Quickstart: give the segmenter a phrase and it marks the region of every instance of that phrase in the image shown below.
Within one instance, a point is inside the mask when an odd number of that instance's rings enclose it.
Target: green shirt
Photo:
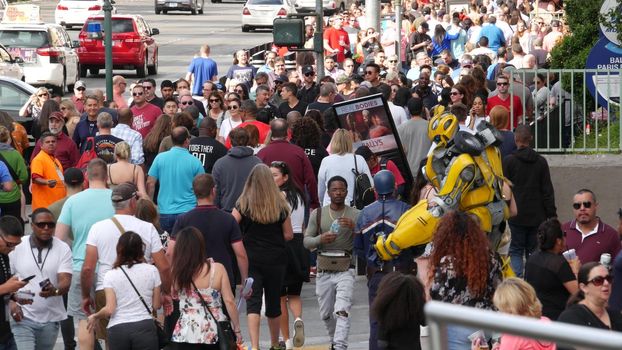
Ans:
[[[304,246],[310,250],[317,249],[320,251],[331,250],[342,250],[351,253],[353,249],[353,245],[354,231],[347,227],[340,226],[337,236],[334,242],[327,244],[322,244],[321,239],[317,231],[317,209],[314,209],[310,216],[304,239]],[[329,231],[334,220],[343,217],[349,218],[356,224],[360,212],[358,209],[346,206],[343,211],[336,212],[330,209],[330,205],[321,208],[321,233]]]
[[[19,152],[11,148],[12,149],[4,149],[0,151],[0,153],[4,158],[6,160],[7,166],[11,168],[18,178],[12,180],[19,180],[22,184],[27,182],[28,178],[28,173],[25,162],[23,158]],[[12,203],[21,200],[21,193],[20,186],[15,185],[12,191],[6,192],[0,190],[0,203]]]

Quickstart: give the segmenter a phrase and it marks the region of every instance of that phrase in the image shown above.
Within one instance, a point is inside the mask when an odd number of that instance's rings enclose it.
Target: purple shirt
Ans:
[[[562,226],[562,230],[566,233],[566,241],[567,249],[575,249],[576,253],[582,264],[589,262],[599,262],[601,254],[609,253],[613,261],[621,249],[620,237],[617,231],[610,226],[604,223],[600,220],[595,233],[589,235],[582,239],[582,233],[576,229],[576,219],[566,223]]]

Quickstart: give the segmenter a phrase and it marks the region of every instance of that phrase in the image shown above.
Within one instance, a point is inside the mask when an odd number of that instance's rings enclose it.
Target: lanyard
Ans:
[[[41,265],[39,265],[39,264],[41,260],[41,251],[38,247],[34,246],[31,245],[30,250],[34,261],[37,267],[41,273],[43,278],[43,268],[47,260],[49,253],[51,249],[51,245],[48,249]],[[38,251],[38,260],[35,256],[33,249],[37,249]]]

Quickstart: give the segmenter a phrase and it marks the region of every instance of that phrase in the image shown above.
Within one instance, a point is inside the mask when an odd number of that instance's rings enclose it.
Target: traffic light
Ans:
[[[275,18],[273,22],[273,43],[278,46],[288,46],[303,47],[305,42],[305,26],[304,19],[300,18]]]

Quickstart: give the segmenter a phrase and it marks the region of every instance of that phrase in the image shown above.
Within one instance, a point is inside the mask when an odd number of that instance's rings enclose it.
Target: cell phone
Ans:
[[[35,275],[31,275],[33,276],[30,276],[20,281],[25,282],[26,282],[26,283],[33,279],[33,278],[37,276]]]
[[[48,285],[51,285],[51,283],[49,279],[50,278],[48,278],[44,280],[39,283],[41,289],[44,290],[45,290],[47,286],[48,288]]]

